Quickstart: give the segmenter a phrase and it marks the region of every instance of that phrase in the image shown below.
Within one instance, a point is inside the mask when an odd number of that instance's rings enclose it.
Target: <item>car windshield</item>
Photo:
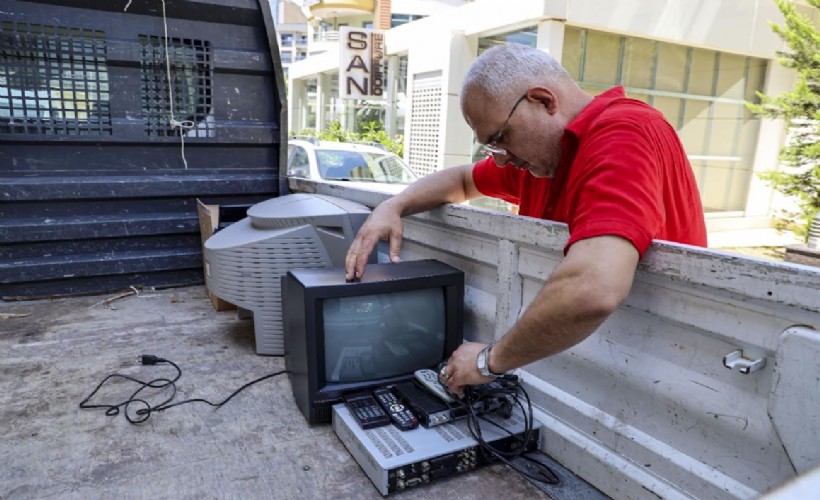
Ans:
[[[409,184],[415,181],[416,177],[406,164],[397,156],[392,154],[323,149],[317,149],[315,153],[320,174],[324,180],[345,180],[365,182],[375,182],[399,184]]]

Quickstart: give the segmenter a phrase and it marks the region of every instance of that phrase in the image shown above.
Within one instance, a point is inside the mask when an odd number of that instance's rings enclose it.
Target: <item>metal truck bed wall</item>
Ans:
[[[632,291],[623,306],[589,338],[569,351],[527,366],[523,373],[546,430],[541,448],[613,498],[750,498],[769,490],[820,463],[820,301],[820,269],[751,258],[673,244],[654,243],[640,265]],[[540,289],[560,260],[568,234],[565,225],[458,206],[449,206],[405,219],[402,259],[437,258],[466,272],[465,339],[487,342],[501,336]],[[335,195],[375,206],[384,195],[291,179],[291,189]],[[732,370],[724,366],[724,357],[739,350],[743,357]],[[755,371],[754,360],[762,360],[766,364]],[[747,365],[754,371],[745,374],[740,370]]]
[[[250,204],[278,195],[280,164],[285,157],[284,83],[270,7],[268,0],[165,0],[169,57],[165,55],[165,27],[161,0],[2,0],[0,20],[0,297],[29,297],[105,291],[136,285],[177,285],[203,282],[196,198],[211,204]],[[184,123],[184,163],[179,129],[171,127],[168,70],[171,74],[175,120]]]

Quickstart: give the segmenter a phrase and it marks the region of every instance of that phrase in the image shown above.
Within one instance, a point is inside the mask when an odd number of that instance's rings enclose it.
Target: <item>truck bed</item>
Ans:
[[[215,312],[202,286],[142,292],[100,304],[114,295],[0,304],[0,352],[0,390],[4,395],[0,413],[0,456],[0,498],[301,498],[382,498],[328,425],[309,426],[293,400],[287,374],[252,385],[218,410],[202,403],[191,403],[153,414],[139,426],[128,423],[123,414],[107,417],[104,410],[79,409],[79,404],[108,374],[121,373],[144,380],[175,375],[169,365],[140,366],[138,355],[153,354],[177,363],[182,370],[176,401],[197,397],[219,402],[250,380],[284,369],[284,358],[255,355],[252,321],[238,319],[235,312]],[[527,499],[548,497],[505,465],[495,465],[402,494],[400,498],[494,498]],[[116,404],[128,398],[139,386],[121,379],[110,379],[89,404]]]

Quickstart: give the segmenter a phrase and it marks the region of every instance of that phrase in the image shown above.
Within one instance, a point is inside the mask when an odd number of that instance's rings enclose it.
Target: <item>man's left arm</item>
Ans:
[[[557,266],[545,285],[517,322],[490,350],[489,368],[492,373],[502,373],[567,349],[581,342],[599,327],[629,294],[639,259],[639,253],[631,242],[616,236],[600,236],[574,242],[562,262]],[[480,375],[476,365],[477,354],[486,346],[480,343],[464,343],[448,360],[448,371],[451,375],[446,384],[453,392],[460,393],[464,385],[485,383],[490,380]]]

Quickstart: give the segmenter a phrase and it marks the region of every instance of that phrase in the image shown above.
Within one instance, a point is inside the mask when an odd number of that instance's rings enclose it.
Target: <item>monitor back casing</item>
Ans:
[[[284,351],[283,330],[281,307],[281,277],[290,269],[342,266],[348,249],[359,229],[370,213],[370,208],[355,202],[326,195],[298,193],[271,199],[250,207],[245,218],[217,232],[204,243],[204,254],[206,286],[216,296],[238,306],[240,315],[250,310],[254,323],[256,353],[266,355],[282,355]],[[375,262],[374,251],[369,262]]]
[[[323,316],[322,304],[325,299],[361,296],[434,288],[442,288],[445,314],[442,360],[446,360],[463,341],[464,301],[464,273],[450,265],[434,260],[420,260],[407,262],[369,265],[361,281],[346,283],[344,268],[302,269],[289,271],[282,279],[283,312],[285,343],[285,361],[297,405],[310,424],[330,423],[332,415],[332,405],[342,401],[342,394],[393,384],[412,379],[415,369],[431,368],[436,366],[417,366],[414,370],[393,377],[368,380],[354,383],[328,383],[325,365]]]

